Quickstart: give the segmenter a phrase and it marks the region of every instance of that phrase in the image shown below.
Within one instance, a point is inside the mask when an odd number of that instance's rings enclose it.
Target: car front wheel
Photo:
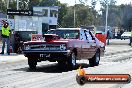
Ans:
[[[28,59],[28,64],[30,69],[36,69],[37,61],[33,59],[29,58]]]
[[[69,68],[74,69],[76,66],[76,56],[74,52],[72,52],[68,60],[68,62]]]
[[[89,62],[90,66],[98,66],[99,65],[100,57],[100,51],[98,50],[95,54],[93,58],[89,59]]]

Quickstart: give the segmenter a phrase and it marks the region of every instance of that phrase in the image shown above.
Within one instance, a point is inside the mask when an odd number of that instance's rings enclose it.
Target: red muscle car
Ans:
[[[56,62],[57,61],[59,65],[63,66],[64,65],[65,65],[71,68],[75,68],[76,64],[76,60],[86,59],[90,60],[89,61],[90,66],[95,66],[99,65],[100,57],[100,56],[104,54],[104,44],[97,39],[88,29],[78,28],[60,28],[56,29],[52,29],[48,31],[44,36],[43,34],[43,39],[42,39],[38,41],[29,41],[24,43],[24,48],[23,50],[24,54],[28,59],[28,64],[31,69],[35,69],[37,64],[37,62],[44,61],[48,60],[48,61],[52,62]]]

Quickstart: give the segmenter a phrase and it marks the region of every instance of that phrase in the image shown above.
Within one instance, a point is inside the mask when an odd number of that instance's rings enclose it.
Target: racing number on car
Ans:
[[[40,54],[40,56],[41,58],[45,56],[45,54]]]
[[[50,54],[40,54],[40,58],[49,57],[50,57]]]

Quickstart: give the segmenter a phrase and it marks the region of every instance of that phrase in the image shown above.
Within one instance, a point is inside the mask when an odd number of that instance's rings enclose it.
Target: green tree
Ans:
[[[65,23],[63,23],[65,18],[65,16],[67,13],[68,9],[67,4],[61,4],[59,5],[60,7],[58,15],[58,26],[60,27],[64,27]]]
[[[56,0],[40,0],[39,6],[56,6],[60,5],[60,1]]]
[[[86,6],[82,4],[75,4],[77,5],[68,7],[68,9],[67,13],[64,17],[63,23],[64,27],[73,27],[74,23],[73,25],[74,21],[74,8],[75,6],[76,14],[75,13],[76,17],[75,15],[76,22],[75,25],[76,23],[76,27],[80,27],[82,25],[86,25],[86,26],[95,24],[93,23],[97,21],[93,21],[95,20],[93,19],[97,17],[97,12],[95,10],[88,6]]]
[[[97,0],[91,0],[92,9],[93,7],[95,10],[96,3],[97,5]]]
[[[121,26],[122,27],[125,29],[129,30],[129,32],[132,28],[132,5],[131,4],[125,5],[121,4],[123,5],[120,5],[120,14],[121,24],[120,22]]]
[[[92,12],[92,9],[89,8],[89,6],[86,6],[82,4],[78,4],[77,6],[76,4],[76,9],[77,9],[76,13],[76,17],[77,21],[76,22],[76,26],[87,25],[92,25],[94,16]]]
[[[70,6],[69,8],[68,6],[67,12],[64,16],[62,21],[62,25],[61,23],[62,27],[73,27],[74,23],[73,25],[74,16],[73,18],[74,15],[73,10],[74,12],[74,6]]]
[[[30,0],[29,7],[29,9],[33,9],[33,6],[40,6],[38,5],[42,2],[39,0]]]
[[[16,0],[9,0],[9,9],[17,9],[17,5],[16,2],[17,4]]]
[[[120,9],[116,4],[115,6],[116,2],[115,0],[111,0],[110,2],[109,0],[108,7],[109,7],[108,10],[108,25],[111,26],[119,26],[120,20],[120,15],[119,17],[120,13]],[[107,4],[106,0],[102,0],[104,1],[100,1],[100,3],[102,7],[101,6],[102,18],[102,23],[101,21],[102,25],[105,25],[106,13],[106,4]]]
[[[2,13],[6,13],[7,6],[7,2],[6,1],[8,0],[0,0],[0,10]]]

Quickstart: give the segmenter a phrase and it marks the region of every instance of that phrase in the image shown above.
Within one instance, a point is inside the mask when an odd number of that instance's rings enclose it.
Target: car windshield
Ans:
[[[56,34],[60,37],[66,39],[78,39],[79,37],[79,30],[68,30],[64,29],[64,30],[57,29],[55,30],[50,30],[45,34]]]

